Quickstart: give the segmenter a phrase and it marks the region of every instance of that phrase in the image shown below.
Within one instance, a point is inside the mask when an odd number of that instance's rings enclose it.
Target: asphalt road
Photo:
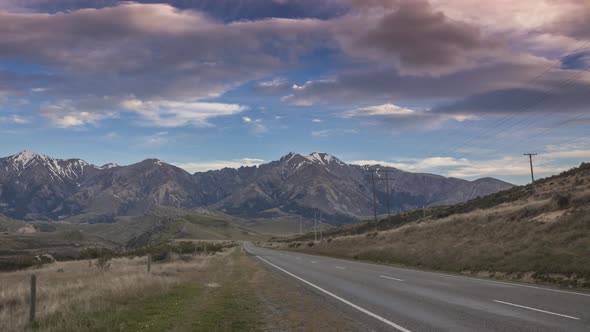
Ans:
[[[288,278],[300,283],[340,308],[347,314],[365,323],[372,329],[380,331],[590,331],[590,293],[585,293],[519,283],[514,283],[436,273],[372,264],[256,247],[250,243],[245,243],[244,248],[263,264]]]

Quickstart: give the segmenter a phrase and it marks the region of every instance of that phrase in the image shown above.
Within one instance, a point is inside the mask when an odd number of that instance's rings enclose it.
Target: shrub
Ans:
[[[110,267],[110,263],[111,257],[109,256],[102,256],[98,258],[96,262],[96,265],[99,269],[104,270],[108,269]]]
[[[569,207],[570,205],[570,196],[565,194],[557,194],[552,197],[552,201],[558,209],[565,209]]]

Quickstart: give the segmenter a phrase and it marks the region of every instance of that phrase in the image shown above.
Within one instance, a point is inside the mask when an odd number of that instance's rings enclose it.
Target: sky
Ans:
[[[26,149],[58,158],[80,158],[97,165],[113,162],[124,165],[154,157],[193,172],[269,162],[291,152],[327,152],[348,163],[388,165],[412,172],[426,172],[469,179],[491,176],[522,185],[531,179],[528,158],[523,153],[538,153],[534,160],[536,176],[548,176],[590,160],[590,3],[583,0],[499,0],[482,2],[467,0],[221,0],[134,1],[100,0],[0,0],[0,157]]]

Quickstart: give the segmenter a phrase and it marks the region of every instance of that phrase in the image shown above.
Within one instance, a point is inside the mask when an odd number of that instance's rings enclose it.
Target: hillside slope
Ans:
[[[489,196],[453,206],[437,207],[400,214],[388,219],[325,231],[323,241],[313,242],[313,234],[287,240],[288,246],[295,250],[413,267],[520,280],[557,283],[566,286],[590,287],[590,164],[582,164],[580,167],[537,182],[535,194],[531,194],[531,186],[518,187]]]

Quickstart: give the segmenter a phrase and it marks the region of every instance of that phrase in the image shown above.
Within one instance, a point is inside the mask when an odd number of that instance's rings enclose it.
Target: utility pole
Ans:
[[[322,214],[320,210],[320,216],[319,220],[320,228],[320,241],[324,240],[323,239],[322,224]]]
[[[302,218],[300,215],[299,218],[300,224],[299,222],[300,226],[300,235],[303,234],[302,229]]]
[[[317,241],[317,212],[314,211],[314,241]]]
[[[374,176],[374,171],[373,169],[369,169],[370,172],[371,170],[371,177],[373,194],[373,198],[374,216],[374,220],[376,224],[377,222],[377,215],[376,196],[376,190]]]
[[[388,211],[388,217],[391,217],[391,213],[390,196],[389,183],[389,179],[388,174],[390,173],[386,170],[385,172],[386,176],[387,199]]]
[[[532,181],[531,186],[532,184],[532,192],[535,193],[535,187],[534,183],[535,179],[534,180],[533,164],[532,157],[538,155],[537,153],[524,153],[524,155],[529,157],[531,173],[531,177]]]

